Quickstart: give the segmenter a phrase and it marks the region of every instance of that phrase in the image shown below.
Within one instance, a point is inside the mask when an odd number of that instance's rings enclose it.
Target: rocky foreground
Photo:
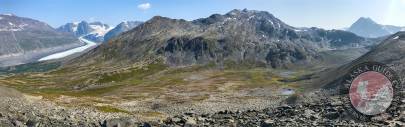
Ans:
[[[371,121],[367,122],[358,121],[352,118],[346,111],[342,103],[338,97],[328,97],[317,92],[310,96],[291,98],[288,103],[292,101],[299,101],[294,104],[284,104],[276,108],[268,108],[261,110],[235,111],[222,111],[212,114],[198,114],[194,112],[189,112],[162,120],[145,122],[140,122],[133,118],[120,115],[98,113],[88,109],[67,109],[49,104],[41,104],[29,105],[21,100],[9,98],[2,98],[2,107],[0,107],[0,126],[30,127],[45,126],[76,126],[91,127],[95,126],[110,127],[145,126],[143,127],[156,126],[219,126],[306,126],[399,126],[405,126],[405,106],[402,101],[400,106],[395,109],[393,115],[384,114],[380,116],[373,117]]]
[[[343,104],[338,97],[327,97],[316,93],[311,97],[306,97],[308,99],[300,98],[311,102],[302,101],[292,105],[285,104],[279,107],[272,109],[269,108],[257,111],[258,110],[252,110],[240,112],[224,111],[213,114],[205,114],[201,115],[193,114],[192,112],[166,119],[160,123],[154,122],[144,124],[144,125],[161,126],[261,126],[265,127],[280,126],[399,126],[405,126],[405,105],[401,102],[401,106],[395,109],[394,116],[386,114],[374,117],[368,122],[357,121],[348,114],[343,106]],[[317,98],[324,97],[321,99],[313,100],[314,95],[318,95]]]

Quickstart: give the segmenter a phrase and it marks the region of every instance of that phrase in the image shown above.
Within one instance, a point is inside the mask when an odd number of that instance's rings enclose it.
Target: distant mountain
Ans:
[[[0,66],[6,66],[20,64],[29,62],[34,61],[39,57],[52,53],[64,50],[82,45],[78,40],[78,39],[71,35],[62,33],[57,31],[47,24],[46,23],[31,19],[8,14],[1,14],[0,17]]]
[[[107,41],[116,36],[122,33],[123,32],[127,31],[143,23],[144,22],[136,21],[124,21],[126,22],[122,22],[105,34],[104,39],[106,41]]]
[[[104,36],[111,28],[109,25],[101,23],[102,22],[95,22],[89,23],[85,21],[83,21],[79,23],[68,23],[56,29],[59,30],[57,31],[69,33],[74,35],[77,37],[84,36],[84,38],[97,42],[103,42],[104,40]]]
[[[215,14],[207,18],[203,18],[192,21],[188,21],[180,19],[173,19],[157,16],[135,28],[116,37],[79,58],[73,60],[83,64],[96,61],[103,61],[107,63],[118,63],[110,61],[119,61],[120,65],[126,62],[135,62],[150,58],[160,58],[164,59],[164,63],[171,66],[182,66],[212,63],[219,66],[224,66],[234,64],[240,64],[271,67],[276,68],[308,64],[319,58],[319,52],[327,50],[355,48],[364,47],[374,44],[374,42],[346,31],[338,30],[325,30],[317,28],[296,28],[288,25],[278,19],[268,12],[248,10],[233,10],[224,15]]]
[[[388,37],[379,44],[377,45],[371,50],[365,54],[356,59],[349,63],[339,67],[335,69],[329,69],[331,70],[321,74],[320,78],[321,80],[318,85],[328,84],[323,87],[325,88],[332,89],[338,88],[341,83],[343,79],[343,75],[348,73],[352,67],[365,62],[377,62],[385,64],[395,71],[396,71],[401,80],[405,78],[405,58],[402,56],[405,56],[405,32],[398,32]]]
[[[405,30],[405,27],[401,27],[389,25],[382,25],[375,22],[370,18],[361,17],[353,24],[347,30],[361,36],[370,38],[374,38],[388,35],[396,33],[396,32]]]

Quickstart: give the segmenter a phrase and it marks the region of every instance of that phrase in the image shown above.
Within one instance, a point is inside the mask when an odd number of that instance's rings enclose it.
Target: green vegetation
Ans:
[[[38,63],[32,63],[20,65],[18,65],[14,67],[10,67],[0,68],[0,75],[4,74],[8,74],[12,73],[16,74],[20,73],[33,72],[44,72],[52,70],[58,68],[61,64],[60,62],[56,62],[48,63],[36,62]]]
[[[112,107],[113,106],[96,106],[96,109],[103,112],[110,113],[119,113],[132,114],[128,111],[124,110]]]
[[[146,67],[142,68],[134,68],[122,73],[109,74],[105,74],[101,76],[103,77],[96,82],[100,83],[117,82],[119,82],[129,79],[129,78],[133,79],[138,79],[138,80],[146,76],[150,75],[163,70],[167,68],[167,66],[160,63],[156,63],[158,64],[151,64]]]

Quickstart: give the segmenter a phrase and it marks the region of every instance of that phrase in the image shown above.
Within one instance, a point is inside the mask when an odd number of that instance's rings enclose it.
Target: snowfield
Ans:
[[[97,45],[97,43],[93,42],[83,38],[83,36],[78,38],[82,42],[86,43],[86,45],[79,47],[75,48],[65,51],[53,54],[42,58],[37,61],[44,61],[49,60],[62,58],[73,54],[76,53],[82,52],[89,48]]]

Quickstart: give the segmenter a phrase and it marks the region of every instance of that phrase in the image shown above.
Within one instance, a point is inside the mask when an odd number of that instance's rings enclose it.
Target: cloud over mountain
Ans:
[[[142,3],[144,4],[139,4],[138,6],[138,10],[139,9],[144,11],[147,10],[151,8],[151,4],[149,3]]]

